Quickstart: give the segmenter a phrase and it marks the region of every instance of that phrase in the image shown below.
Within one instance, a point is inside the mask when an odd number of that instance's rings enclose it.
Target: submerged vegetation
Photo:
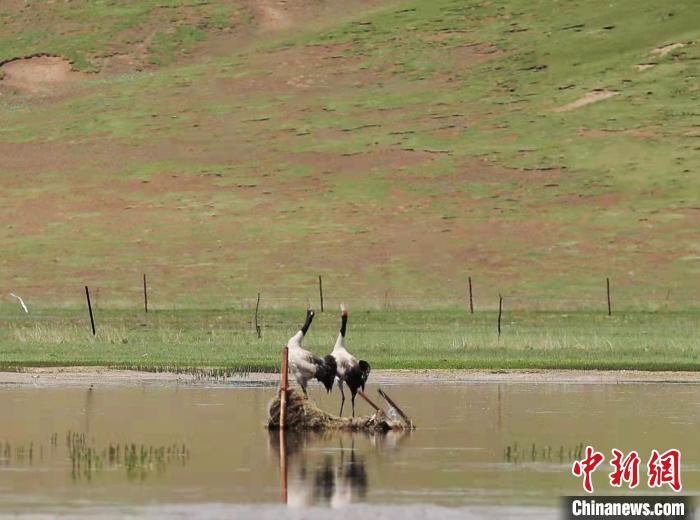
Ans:
[[[33,441],[26,445],[12,445],[7,441],[0,443],[0,465],[30,465],[43,462],[45,458],[70,460],[70,474],[73,481],[90,480],[103,470],[124,468],[127,479],[142,481],[153,473],[162,475],[171,464],[185,465],[190,457],[190,449],[184,444],[174,444],[166,446],[143,445],[133,442],[111,443],[107,446],[95,443],[95,439],[79,432],[68,431],[65,436],[65,451],[61,448],[58,433],[53,433],[46,448],[40,442],[36,447]]]
[[[503,454],[503,461],[515,464],[521,463],[548,462],[550,463],[555,462],[561,463],[573,461],[582,457],[584,450],[584,443],[581,442],[573,446],[565,446],[539,445],[533,442],[531,445],[519,445],[517,441],[512,444],[508,444],[504,449]]]
[[[628,312],[612,314],[585,312],[505,312],[502,321],[502,333],[499,339],[496,331],[497,313],[484,311],[471,314],[463,310],[387,311],[357,311],[351,314],[347,340],[355,354],[371,361],[373,368],[411,369],[438,368],[512,369],[517,368],[679,370],[700,370],[700,352],[697,342],[700,332],[700,315],[697,311],[677,312]],[[86,365],[145,370],[191,373],[208,378],[225,378],[239,373],[279,371],[281,348],[300,324],[299,311],[267,310],[260,316],[261,338],[256,333],[251,312],[240,310],[212,310],[152,311],[147,314],[116,310],[96,311],[97,335],[92,337],[87,313],[84,309],[38,310],[29,315],[3,316],[0,320],[0,367],[14,371],[29,366]],[[318,354],[331,351],[337,332],[338,320],[335,312],[319,313],[304,345]]]

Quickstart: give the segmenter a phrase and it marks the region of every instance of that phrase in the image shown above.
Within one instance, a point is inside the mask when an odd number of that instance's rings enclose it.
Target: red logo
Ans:
[[[611,487],[621,487],[623,481],[628,483],[630,489],[635,488],[639,483],[639,469],[640,459],[637,451],[631,451],[623,460],[623,453],[616,449],[612,449],[613,457],[610,463],[615,470],[609,475]]]
[[[680,474],[681,453],[676,449],[670,449],[662,454],[653,449],[647,465],[648,487],[660,487],[667,483],[676,493],[682,490]],[[622,451],[613,448],[610,464],[614,470],[608,475],[611,487],[621,487],[625,481],[630,489],[637,487],[640,481],[640,475],[639,471],[640,459],[638,452],[632,451],[625,456]],[[583,489],[589,493],[593,493],[592,475],[605,459],[604,455],[587,445],[584,459],[574,461],[572,468],[573,475],[577,477],[583,477]]]
[[[591,479],[591,475],[602,462],[605,458],[603,454],[594,450],[591,446],[586,446],[586,458],[580,461],[575,461],[572,468],[572,472],[574,476],[579,477],[584,476],[583,488],[589,493],[593,493],[593,488]]]
[[[664,484],[668,484],[674,491],[679,492],[682,488],[680,476],[680,451],[676,449],[671,449],[661,454],[656,450],[653,450],[647,466],[648,470],[648,487],[660,487]]]

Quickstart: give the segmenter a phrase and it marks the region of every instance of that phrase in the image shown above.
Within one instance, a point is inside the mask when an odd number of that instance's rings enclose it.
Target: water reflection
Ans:
[[[398,450],[402,440],[411,433],[405,432],[390,432],[383,434],[296,432],[270,432],[269,445],[281,468],[280,480],[282,488],[282,500],[291,506],[302,507],[317,505],[339,507],[366,500],[370,480],[366,460],[373,457],[381,458]]]

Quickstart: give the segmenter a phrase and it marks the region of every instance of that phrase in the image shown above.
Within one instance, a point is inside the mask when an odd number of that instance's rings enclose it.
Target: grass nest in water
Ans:
[[[304,397],[303,393],[297,389],[287,390],[286,429],[300,431],[304,430],[323,431],[328,430],[351,431],[386,431],[394,429],[403,429],[402,423],[391,421],[380,412],[372,416],[358,417],[339,417],[328,413],[318,408],[314,402]],[[267,425],[269,430],[279,430],[280,392],[269,404],[269,417]]]

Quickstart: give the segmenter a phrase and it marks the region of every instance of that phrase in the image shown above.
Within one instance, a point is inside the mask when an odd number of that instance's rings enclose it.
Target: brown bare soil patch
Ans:
[[[387,150],[370,151],[363,153],[342,155],[329,153],[318,153],[314,152],[298,153],[290,157],[295,163],[315,166],[323,172],[342,173],[367,172],[374,170],[397,170],[409,166],[417,166],[431,161],[436,157],[428,152],[396,149],[385,149]]]
[[[472,65],[507,54],[491,44],[485,43],[478,44],[472,44],[460,45],[449,48],[447,51],[451,58],[461,65]]]
[[[618,95],[620,92],[602,89],[600,90],[595,90],[586,94],[586,95],[573,102],[554,109],[555,112],[565,112],[577,109]]]
[[[49,93],[60,85],[83,79],[86,74],[73,70],[71,64],[67,59],[57,56],[39,56],[29,58],[10,61],[0,67],[1,76],[0,85],[30,93]]]
[[[652,53],[660,57],[662,57],[679,48],[685,47],[686,43],[679,42],[675,42],[670,44],[658,47],[652,50]]]

